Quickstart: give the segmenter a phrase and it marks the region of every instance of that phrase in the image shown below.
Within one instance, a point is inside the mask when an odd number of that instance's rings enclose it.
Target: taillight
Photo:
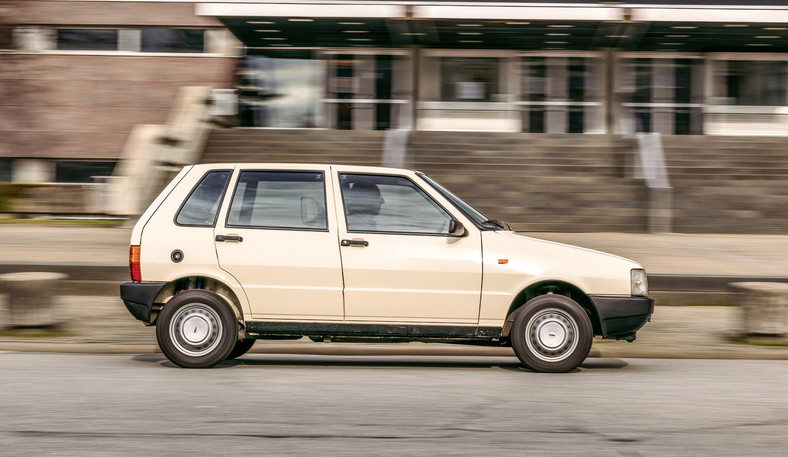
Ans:
[[[141,277],[140,256],[141,250],[140,246],[130,246],[129,255],[129,263],[131,278],[132,281],[136,281],[138,282],[142,280]]]

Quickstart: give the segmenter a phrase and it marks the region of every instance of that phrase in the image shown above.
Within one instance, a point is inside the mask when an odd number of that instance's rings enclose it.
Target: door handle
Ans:
[[[243,241],[243,237],[238,235],[216,235],[215,239],[217,242],[232,241],[241,242]]]
[[[340,244],[345,247],[350,246],[356,246],[365,247],[369,245],[369,242],[365,240],[361,239],[354,239],[350,240],[346,239],[342,239]]]

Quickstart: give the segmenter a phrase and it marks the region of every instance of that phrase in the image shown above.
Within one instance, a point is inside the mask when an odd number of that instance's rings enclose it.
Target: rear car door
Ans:
[[[215,232],[215,246],[221,268],[234,276],[243,287],[249,301],[253,319],[300,320],[343,320],[342,276],[335,217],[333,199],[328,197],[331,191],[330,178],[325,166],[289,166],[283,169],[274,165],[263,169],[240,166],[236,173],[231,194],[227,198]]]

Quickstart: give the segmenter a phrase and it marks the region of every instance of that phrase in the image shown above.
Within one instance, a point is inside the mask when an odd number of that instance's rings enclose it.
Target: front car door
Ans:
[[[280,168],[274,165],[263,169],[241,166],[236,172],[232,190],[227,198],[216,228],[216,250],[221,268],[234,276],[243,287],[249,301],[253,319],[298,320],[343,320],[342,277],[336,221],[334,210],[328,166],[291,166]]]
[[[378,174],[348,167],[333,167],[336,171],[335,190],[344,280],[345,318],[350,321],[441,323],[478,323],[482,274],[481,236],[478,230],[452,208],[448,202],[435,192],[414,173],[392,174]],[[467,228],[467,236],[459,237],[449,235],[451,219],[460,220]]]

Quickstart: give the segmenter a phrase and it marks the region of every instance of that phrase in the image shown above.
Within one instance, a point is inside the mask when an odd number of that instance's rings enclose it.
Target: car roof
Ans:
[[[261,169],[280,170],[284,169],[299,170],[314,170],[318,169],[323,170],[329,167],[349,172],[379,173],[389,173],[408,174],[416,172],[414,170],[399,168],[337,164],[301,163],[278,163],[256,162],[229,162],[225,163],[211,163],[194,165],[195,170],[226,169],[234,168],[249,169]]]

